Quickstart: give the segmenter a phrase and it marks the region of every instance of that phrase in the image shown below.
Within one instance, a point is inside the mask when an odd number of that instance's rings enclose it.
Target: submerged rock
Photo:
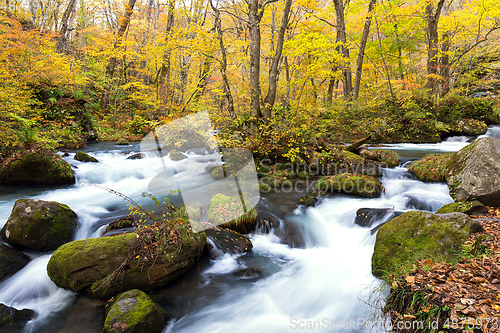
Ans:
[[[450,190],[450,195],[457,201],[468,201],[476,199],[485,205],[492,206],[498,206],[500,199],[500,140],[492,137],[486,137],[477,140],[451,156],[446,168],[446,180]]]
[[[75,180],[74,172],[69,164],[61,157],[51,152],[38,151],[36,152],[30,152],[19,157],[5,164],[0,170],[0,183],[9,184],[44,185],[51,185],[74,184]]]
[[[16,250],[7,244],[5,243],[0,245],[0,282],[6,278],[14,274],[28,264],[30,260],[30,258],[24,254]]]
[[[420,211],[409,211],[383,225],[378,231],[372,259],[372,274],[380,278],[394,273],[399,274],[411,269],[416,260],[431,259],[435,262],[442,261],[450,261],[459,255],[460,249],[471,233],[477,231],[476,222],[466,215],[461,213],[443,214],[436,214]]]
[[[246,237],[234,231],[228,229],[215,227],[210,229],[205,230],[207,237],[207,244],[206,246],[210,259],[214,259],[221,255],[226,253],[233,254],[241,254],[247,252],[251,250],[253,246],[250,240]]]
[[[65,243],[71,241],[78,224],[78,219],[77,214],[66,205],[51,201],[46,201],[34,199],[18,199],[15,204],[11,214],[8,220],[2,229],[1,234],[5,241],[12,245],[39,251],[53,251]]]
[[[59,287],[83,292],[94,298],[109,298],[125,290],[136,288],[147,291],[165,286],[189,269],[200,256],[206,241],[205,232],[194,233],[188,223],[183,220],[175,220],[156,224],[133,233],[101,238],[73,241],[58,248],[52,256],[47,266],[48,275]]]
[[[167,322],[171,317],[169,313],[149,297],[142,290],[133,289],[118,295],[112,304],[107,314],[104,325],[104,333],[118,332],[137,333],[159,333],[163,331]]]
[[[142,153],[135,153],[126,158],[128,160],[133,160],[142,159],[146,157],[146,154]]]
[[[80,151],[77,151],[75,155],[74,159],[83,162],[94,162],[92,163],[100,162],[97,159],[84,152]]]
[[[241,269],[234,272],[233,275],[234,275],[243,279],[249,279],[256,278],[262,275],[263,273],[264,272],[260,269],[256,268],[244,268],[246,269]]]
[[[323,191],[335,192],[339,192],[368,198],[379,197],[383,190],[382,185],[378,179],[370,176],[351,174],[342,174],[333,176],[321,178],[315,185],[316,189]]]
[[[25,327],[26,323],[34,318],[35,314],[33,310],[26,309],[20,310],[5,305],[0,302],[0,332],[11,332],[14,330],[19,330]]]
[[[453,203],[447,204],[437,210],[435,214],[444,214],[456,212],[463,213],[470,215],[480,215],[488,213],[488,209],[480,201],[474,200],[475,201],[463,202]]]

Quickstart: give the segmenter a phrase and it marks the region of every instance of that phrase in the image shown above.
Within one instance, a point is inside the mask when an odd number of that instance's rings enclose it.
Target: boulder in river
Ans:
[[[128,215],[128,216],[122,218],[114,221],[110,223],[109,224],[105,229],[103,233],[103,235],[105,235],[110,232],[113,231],[117,230],[133,228],[137,227],[138,223],[137,219],[132,215]]]
[[[241,254],[247,252],[251,250],[253,246],[250,240],[246,237],[234,231],[228,229],[213,227],[215,228],[206,229],[205,231],[207,235],[207,243],[206,247],[210,258],[213,259],[217,258],[217,257],[226,253],[233,254]]]
[[[0,332],[15,332],[24,328],[27,322],[33,319],[35,315],[34,311],[27,309],[19,310],[5,305],[0,302]]]
[[[437,210],[435,214],[444,214],[451,213],[455,212],[464,213],[468,215],[480,215],[488,213],[488,209],[480,201],[474,200],[475,201],[461,202],[447,204]]]
[[[380,278],[394,273],[398,274],[408,271],[417,260],[431,259],[435,262],[453,260],[459,253],[461,247],[471,233],[479,230],[478,224],[465,214],[460,213],[442,214],[434,214],[422,211],[409,211],[391,220],[382,226],[377,233],[372,262],[372,274]]]
[[[57,286],[75,291],[81,291],[94,298],[107,299],[120,292],[136,288],[147,291],[165,286],[189,269],[200,256],[206,241],[206,236],[204,232],[194,233],[186,220],[178,219],[155,224],[132,233],[108,237],[73,241],[58,248],[52,256],[47,266],[48,275]]]
[[[141,290],[134,289],[123,293],[117,296],[115,301],[111,305],[106,317],[104,325],[104,333],[122,332],[131,333],[161,333],[165,327],[167,322],[170,318],[170,314]]]
[[[29,257],[13,248],[9,245],[5,243],[0,245],[0,281],[14,274],[25,266],[29,263],[30,259]]]
[[[461,119],[454,122],[451,127],[450,131],[452,135],[475,136],[484,135],[488,129],[486,123],[482,121],[474,119]]]
[[[133,160],[142,159],[146,157],[146,154],[142,153],[135,153],[126,158],[128,160]]]
[[[486,137],[477,140],[452,155],[447,165],[446,174],[446,179],[447,183],[450,188],[450,195],[457,201],[470,201],[476,199],[485,205],[490,206],[498,206],[500,202],[500,139],[490,137]]]
[[[323,191],[335,192],[339,192],[352,195],[370,198],[379,197],[383,190],[382,185],[378,179],[370,176],[354,174],[339,174],[339,175],[324,177],[319,180],[315,185],[316,189]]]
[[[445,180],[446,170],[447,164],[451,156],[450,154],[432,154],[427,156],[410,164],[408,170],[411,174],[415,175],[418,180],[425,182],[444,182]]]
[[[116,143],[116,145],[129,145],[129,141],[128,140],[124,138],[120,138]]]
[[[355,223],[356,224],[363,227],[371,227],[374,223],[379,222],[385,221],[389,216],[389,215],[393,215],[395,217],[401,213],[393,211],[395,209],[372,208],[362,208],[357,210],[356,214]]]
[[[238,197],[230,197],[220,193],[213,196],[208,207],[207,218],[208,222],[220,227],[230,229],[240,233],[248,233],[254,230],[258,216],[255,207],[245,212],[241,203],[241,199]]]
[[[94,162],[92,163],[100,162],[97,159],[82,151],[77,151],[75,155],[74,159],[81,162]]]
[[[18,199],[15,204],[11,214],[1,231],[2,238],[11,245],[38,251],[53,251],[65,243],[71,241],[78,224],[78,219],[77,214],[66,205],[57,202],[34,199]]]
[[[174,161],[178,161],[186,159],[187,157],[183,154],[177,150],[172,150],[169,155],[170,159]]]
[[[0,183],[9,184],[44,185],[52,185],[75,184],[75,179],[74,172],[69,164],[61,157],[50,151],[41,150],[39,151],[27,151],[13,158],[5,163],[0,169]]]

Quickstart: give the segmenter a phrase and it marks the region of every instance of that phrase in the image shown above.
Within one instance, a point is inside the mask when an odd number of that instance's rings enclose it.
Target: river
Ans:
[[[256,232],[249,235],[254,246],[252,252],[244,255],[225,255],[215,260],[204,259],[184,276],[170,286],[152,293],[152,297],[174,315],[163,332],[294,332],[313,327],[310,331],[363,332],[362,323],[370,320],[377,323],[384,286],[371,273],[371,257],[375,240],[369,229],[353,224],[358,208],[393,208],[400,211],[414,209],[415,198],[426,210],[433,211],[452,201],[445,184],[427,184],[417,181],[401,166],[384,170],[382,180],[386,192],[380,198],[364,199],[335,194],[323,199],[315,206],[306,209],[293,207],[293,200],[304,193],[293,192],[263,195],[257,209],[273,218],[277,225],[292,224],[302,233],[303,247],[291,247],[282,243],[274,233]],[[49,187],[0,187],[0,228],[7,220],[17,198],[34,198],[59,202],[69,205],[78,215],[80,224],[74,239],[99,237],[108,223],[117,218],[128,214],[126,203],[122,198],[90,185],[97,184],[121,192],[147,207],[151,202],[140,194],[148,191],[148,183],[163,169],[153,155],[137,160],[126,159],[139,149],[138,142],[124,147],[107,143],[89,144],[84,150],[97,158],[100,163],[82,163],[74,160],[72,151],[65,159],[76,167],[77,184],[71,186]],[[24,332],[102,332],[104,302],[95,301],[55,286],[46,274],[46,265],[52,253],[25,252],[33,259],[27,266],[0,284],[0,302],[19,309],[27,308],[35,310],[37,316],[25,327]],[[397,150],[403,163],[431,152],[444,152],[457,151],[468,144],[464,138],[452,138],[438,144],[406,144],[388,145],[384,148]],[[178,170],[195,184],[211,177],[201,167],[196,170],[186,168]],[[260,268],[263,273],[258,279],[243,279],[231,274],[242,268]],[[500,132],[494,127],[487,135],[496,136]],[[189,158],[196,158],[196,153],[192,152]]]

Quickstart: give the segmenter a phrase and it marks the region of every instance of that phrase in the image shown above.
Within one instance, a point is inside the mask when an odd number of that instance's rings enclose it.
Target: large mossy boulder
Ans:
[[[221,255],[226,253],[233,254],[242,254],[247,252],[251,250],[253,246],[250,240],[246,237],[232,230],[221,228],[214,227],[206,230],[207,238],[207,244],[206,248],[209,256],[211,259],[215,259]]]
[[[500,202],[500,140],[492,137],[486,137],[477,140],[452,155],[447,165],[446,172],[446,180],[450,190],[450,195],[457,201],[469,201],[476,199],[485,205],[492,206],[498,206]]]
[[[65,243],[71,241],[78,224],[78,219],[77,214],[66,205],[57,202],[34,199],[18,199],[15,204],[10,216],[0,233],[5,241],[14,246],[40,251],[53,251]]]
[[[172,221],[155,224],[133,233],[101,238],[73,241],[62,246],[55,251],[47,266],[48,275],[57,286],[75,291],[83,292],[91,297],[101,299],[109,298],[120,292],[136,288],[147,291],[165,286],[189,269],[200,256],[206,241],[206,236],[204,232],[194,233],[186,221],[181,219]]]
[[[220,193],[213,196],[208,207],[207,218],[208,222],[216,226],[233,230],[237,232],[246,234],[254,230],[258,216],[257,209],[253,208],[245,212],[243,205],[242,205],[240,197],[230,197]]]
[[[473,119],[461,119],[454,122],[451,126],[450,132],[454,135],[472,136],[476,136],[483,135],[487,132],[488,129],[486,123],[482,121]]]
[[[169,156],[172,161],[178,161],[186,159],[187,157],[183,154],[177,150],[171,150]]]
[[[447,204],[437,210],[435,214],[444,214],[457,212],[462,213],[469,215],[480,215],[488,213],[488,209],[480,201],[474,200],[475,201],[461,202]]]
[[[326,176],[347,173],[361,174],[379,177],[381,174],[376,162],[368,160],[361,156],[346,150],[344,146],[330,146],[328,149],[320,153],[316,152],[312,152],[309,162],[309,171],[316,175]]]
[[[24,153],[14,157],[0,168],[0,183],[9,184],[44,185],[51,185],[74,184],[75,180],[74,172],[69,164],[61,157],[50,151],[36,151]]]
[[[410,164],[407,171],[416,176],[417,179],[424,182],[445,182],[446,170],[447,164],[452,154],[432,154],[425,157]]]
[[[6,278],[14,274],[28,264],[30,260],[30,258],[24,254],[16,250],[7,244],[0,244],[0,282]]]
[[[5,305],[0,302],[0,332],[17,332],[25,327],[27,322],[31,320],[36,316],[33,310],[27,309],[19,310]]]
[[[371,176],[352,174],[341,174],[333,176],[325,177],[319,179],[315,186],[318,190],[330,192],[338,192],[358,196],[369,198],[379,197],[383,191],[383,187],[379,180]]]
[[[376,160],[380,161],[382,163],[387,167],[395,167],[399,165],[399,155],[394,151],[383,149],[376,149],[371,151],[376,155]]]
[[[115,300],[111,305],[105,319],[104,328],[105,333],[125,332],[126,333],[157,333],[162,332],[165,327],[167,322],[170,318],[170,314],[158,304],[149,297],[141,290],[133,289],[118,295]]]
[[[372,262],[372,273],[377,277],[381,278],[394,273],[398,275],[411,269],[416,260],[431,259],[435,262],[442,261],[451,261],[459,255],[461,247],[471,233],[477,230],[478,226],[471,218],[462,213],[440,214],[434,214],[422,211],[409,211],[391,220],[382,226],[377,233]]]
[[[82,151],[77,151],[75,155],[74,159],[81,162],[91,162],[95,163],[99,161],[97,159]]]

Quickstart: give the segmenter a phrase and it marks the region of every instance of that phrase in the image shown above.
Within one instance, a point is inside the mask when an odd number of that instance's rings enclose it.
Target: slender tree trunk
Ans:
[[[226,71],[227,71],[227,57],[226,50],[224,44],[223,37],[223,33],[220,16],[220,12],[213,4],[210,0],[210,4],[215,14],[215,20],[214,25],[217,32],[218,42],[219,40],[219,46],[221,53],[220,68],[223,81],[223,88],[224,92],[227,102],[227,107],[231,118],[236,119],[237,117],[234,108],[234,103],[230,86]]]
[[[336,18],[337,38],[342,44],[340,47],[340,52],[342,56],[345,60],[347,64],[343,66],[343,84],[344,98],[349,101],[352,97],[352,75],[350,70],[349,61],[349,51],[347,47],[346,27],[345,23],[344,10],[343,0],[333,0],[334,6],[335,6]]]
[[[66,47],[67,42],[66,35],[68,28],[70,16],[73,11],[76,1],[77,0],[70,0],[68,6],[65,11],[61,20],[61,28],[59,33],[60,35],[56,46],[59,51],[60,52],[64,52]]]
[[[116,40],[113,47],[113,52],[120,47],[122,42],[122,39],[125,33],[130,22],[134,7],[137,0],[129,0],[129,1],[125,9],[125,12],[118,30],[116,36]],[[108,85],[103,94],[101,100],[101,110],[105,110],[109,103],[109,95],[111,87],[115,69],[117,63],[117,59],[114,55],[109,60],[108,64],[106,68],[106,77],[108,80]]]
[[[272,61],[269,77],[269,83],[268,92],[266,97],[264,101],[264,106],[263,115],[264,119],[269,119],[271,116],[271,110],[274,105],[276,97],[277,86],[278,78],[278,69],[281,58],[283,48],[285,33],[289,22],[291,6],[292,0],[286,0],[285,6],[281,23],[280,29],[276,46],[276,51]]]
[[[259,0],[248,0],[248,8],[250,44],[250,79],[251,87],[250,91],[251,95],[251,103],[250,101],[251,114],[254,118],[258,119],[262,118],[262,115],[260,107],[260,58],[261,38],[260,29],[259,4]]]
[[[449,61],[450,63],[449,55],[448,53],[450,49],[451,44],[450,37],[450,32],[445,32],[443,35],[443,40],[441,48],[442,51],[442,55],[439,60],[439,72],[443,80],[440,91],[441,97],[446,95],[450,89],[450,85],[451,71]]]
[[[353,98],[355,100],[358,98],[359,94],[363,63],[365,50],[368,39],[370,28],[372,17],[372,13],[374,9],[375,3],[376,5],[376,0],[370,0],[368,8],[368,13],[366,18],[359,50],[357,61],[357,66],[355,78]]]
[[[426,9],[427,31],[426,30],[427,36],[428,47],[427,52],[427,82],[426,87],[431,90],[433,96],[436,91],[436,86],[438,70],[438,25],[441,12],[445,1],[443,0],[439,0],[439,1],[436,7],[431,3],[427,5]]]
[[[162,109],[165,109],[169,99],[172,94],[170,82],[171,80],[171,49],[167,47],[164,53],[162,66],[159,73],[159,82],[157,83],[160,87],[160,95],[162,103]],[[171,37],[171,32],[173,28],[174,24],[174,20],[175,0],[170,0],[168,6],[168,10],[167,23],[165,33],[165,44],[167,44]]]

